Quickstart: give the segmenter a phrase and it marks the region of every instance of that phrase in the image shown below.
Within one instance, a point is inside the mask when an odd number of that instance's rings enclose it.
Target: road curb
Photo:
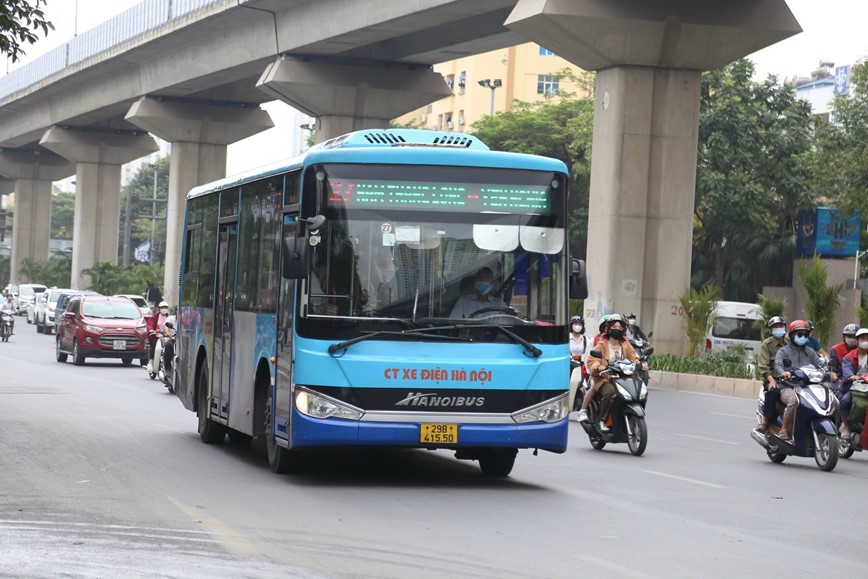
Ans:
[[[654,389],[705,393],[747,399],[751,399],[757,396],[759,385],[757,380],[679,373],[663,371],[652,371],[649,381],[649,387]]]

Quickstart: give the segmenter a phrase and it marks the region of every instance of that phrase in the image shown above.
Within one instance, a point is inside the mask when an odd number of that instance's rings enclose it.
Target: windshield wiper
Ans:
[[[447,341],[452,341],[469,342],[473,340],[465,338],[424,333],[425,328],[402,331],[390,331],[386,330],[367,333],[339,343],[331,344],[328,348],[328,353],[333,355],[336,352],[359,342],[382,336],[399,336],[419,338],[428,338]]]
[[[410,333],[422,331],[455,330],[485,328],[493,328],[498,330],[505,334],[514,342],[521,345],[535,357],[541,356],[542,351],[531,343],[513,332],[502,326],[493,324],[454,324],[456,325],[439,326],[406,331],[405,333]]]

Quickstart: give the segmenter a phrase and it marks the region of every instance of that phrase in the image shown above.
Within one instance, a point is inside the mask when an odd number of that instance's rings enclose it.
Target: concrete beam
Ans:
[[[70,176],[75,172],[75,165],[63,157],[48,151],[32,150],[2,150],[0,154],[0,175],[11,181],[20,179],[58,181]]]
[[[600,70],[619,65],[630,65],[710,71],[800,32],[801,28],[784,0],[729,0],[725,2],[698,2],[686,0],[563,0],[519,0],[504,25],[587,70]]]
[[[391,120],[409,111],[452,94],[441,75],[429,69],[416,70],[406,67],[336,65],[319,62],[306,62],[288,59],[280,59],[266,68],[258,82],[257,87],[307,114],[318,118],[316,137],[319,142],[356,130],[367,128],[387,128]]]
[[[160,100],[152,97],[143,97],[133,104],[126,115],[125,120],[171,143],[182,142],[226,145],[239,141],[263,131],[275,127],[270,115],[256,105],[229,104],[225,105]]]
[[[155,140],[149,135],[69,129],[54,127],[47,131],[40,142],[42,146],[76,163],[76,195],[74,219],[72,269],[72,287],[85,288],[90,286],[90,277],[81,273],[102,261],[116,262],[118,253],[121,165],[159,150]]]

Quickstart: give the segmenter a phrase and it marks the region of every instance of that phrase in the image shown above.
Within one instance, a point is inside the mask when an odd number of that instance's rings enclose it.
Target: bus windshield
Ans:
[[[405,327],[482,326],[501,325],[532,341],[561,344],[566,316],[565,235],[563,215],[566,182],[563,175],[550,172],[450,167],[327,165],[316,168],[320,212],[328,218],[326,225],[313,236],[313,265],[302,304],[299,332],[304,336],[348,339],[365,332],[382,330],[384,325],[399,323]],[[503,339],[499,331],[474,336],[474,340]]]

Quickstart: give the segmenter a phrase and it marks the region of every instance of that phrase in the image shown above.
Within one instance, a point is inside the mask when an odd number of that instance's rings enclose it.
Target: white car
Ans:
[[[139,295],[127,294],[120,294],[113,297],[124,297],[129,299],[134,302],[139,309],[143,316],[149,316],[153,313],[147,303],[144,297]]]
[[[68,289],[51,288],[46,290],[39,295],[33,308],[33,320],[36,326],[37,333],[43,333],[50,334],[54,331],[55,325],[54,319],[58,300],[63,293],[69,293],[76,290]]]
[[[33,323],[32,311],[37,297],[47,289],[46,285],[38,284],[19,284],[18,307],[18,315],[26,315],[28,323]]]

